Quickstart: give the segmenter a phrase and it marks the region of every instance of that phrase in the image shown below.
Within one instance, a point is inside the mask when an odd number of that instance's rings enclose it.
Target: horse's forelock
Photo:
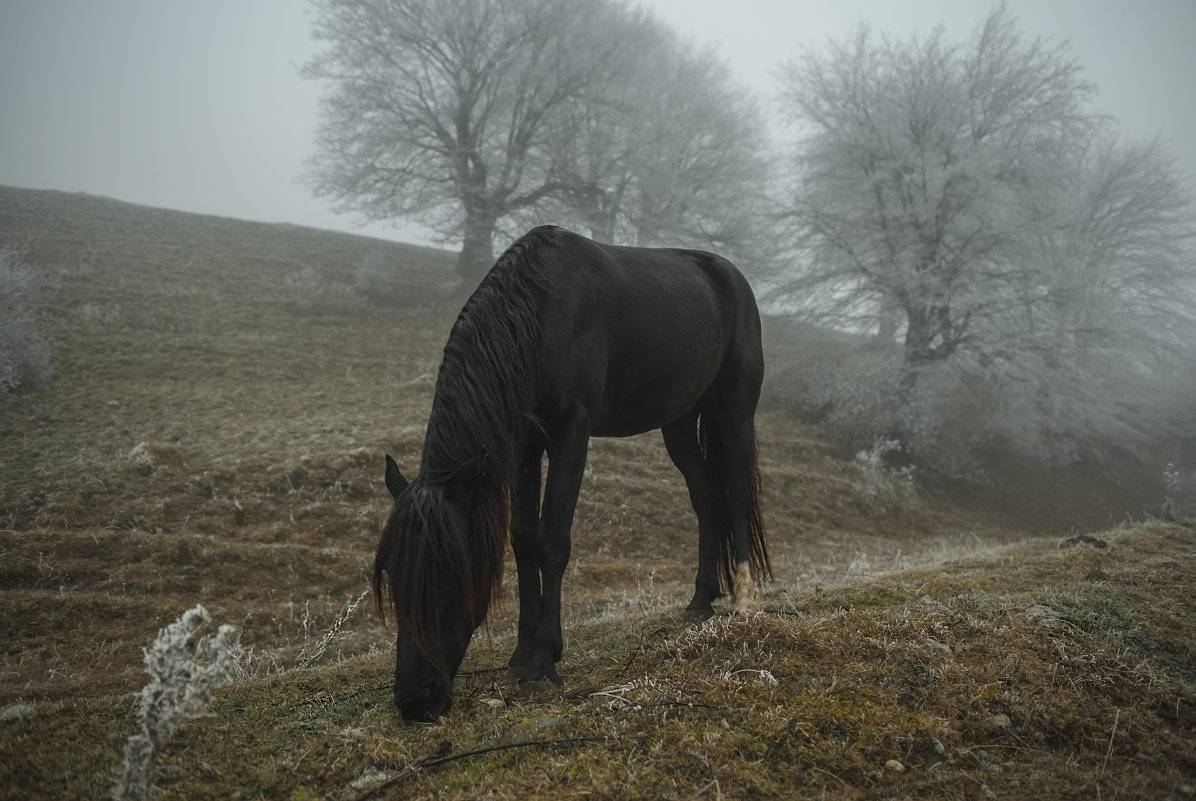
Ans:
[[[397,630],[408,637],[431,662],[439,661],[441,652],[441,632],[445,628],[477,626],[484,617],[501,577],[501,553],[497,564],[469,531],[471,525],[489,525],[466,510],[454,510],[438,487],[415,483],[394,506],[385,526],[375,563],[374,589],[377,602],[383,606],[388,600],[393,610]]]

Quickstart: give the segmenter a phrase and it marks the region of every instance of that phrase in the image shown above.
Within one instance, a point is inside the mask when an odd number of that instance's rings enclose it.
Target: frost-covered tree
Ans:
[[[1096,121],[1084,109],[1093,89],[1061,49],[1022,40],[1006,10],[998,7],[966,48],[950,43],[941,27],[926,38],[903,41],[875,37],[865,24],[849,42],[832,44],[827,54],[810,52],[785,68],[783,102],[804,135],[799,145],[800,183],[788,212],[809,256],[801,287],[816,291],[826,313],[857,324],[899,313],[906,361],[912,368],[948,357],[971,337],[973,318],[983,314],[997,287],[1012,279],[1004,253],[1038,226],[1037,205],[1026,201],[1052,188],[1067,150],[1088,136]]]
[[[1183,402],[1184,384],[1196,365],[1196,264],[1191,203],[1174,163],[1158,141],[1143,145],[1122,143],[1106,133],[1075,149],[1041,216],[1048,223],[1011,250],[1011,261],[1029,267],[1027,279],[1005,286],[1005,303],[992,303],[992,312],[979,321],[977,336],[983,346],[983,366],[1017,391],[1006,394],[1020,399],[1022,420],[1039,421],[1045,434],[1070,429],[1073,436],[1133,439],[1135,431],[1179,431],[1185,417],[1196,411],[1196,404]],[[1024,408],[1031,399],[1037,408]]]
[[[1056,456],[1074,455],[1076,439],[1125,427],[1142,431],[1147,419],[1166,415],[1141,403],[1164,373],[1187,369],[1195,330],[1192,208],[1189,192],[1161,144],[1129,145],[1117,141],[1111,120],[1090,110],[1094,89],[1064,46],[1023,38],[1007,8],[998,5],[966,44],[951,43],[941,28],[924,37],[901,40],[875,36],[865,25],[850,39],[792,61],[783,72],[783,98],[797,134],[795,187],[785,210],[800,267],[781,277],[780,292],[817,318],[847,330],[876,333],[899,349],[900,379],[894,400],[925,403],[944,387],[963,387],[983,401],[985,420],[1028,449],[1050,440]]]
[[[315,0],[315,35],[327,48],[304,67],[304,76],[328,82],[318,147],[311,171],[316,193],[332,198],[340,209],[356,211],[371,219],[415,219],[463,243],[457,271],[470,282],[492,264],[492,238],[499,219],[534,205],[561,188],[547,131],[568,103],[596,95],[613,82],[623,81],[628,54],[647,45],[635,26],[640,14],[608,0],[580,3],[569,0]]]
[[[728,68],[712,48],[697,48],[661,27],[653,37],[658,46],[635,54],[635,80],[620,87],[602,102],[574,107],[560,163],[569,188],[561,195],[561,214],[573,217],[598,240],[646,246],[686,245],[704,247],[750,259],[759,248],[770,169],[764,124],[753,96],[732,81]]]
[[[765,174],[761,120],[750,98],[730,82],[725,65],[711,53],[682,42],[648,12],[617,0],[316,0],[315,33],[326,49],[303,68],[305,76],[327,82],[317,153],[309,170],[315,192],[332,199],[337,207],[375,220],[410,219],[426,224],[448,241],[462,241],[457,271],[469,286],[492,264],[495,233],[513,233],[530,223],[559,219],[608,242],[729,246],[750,240]]]

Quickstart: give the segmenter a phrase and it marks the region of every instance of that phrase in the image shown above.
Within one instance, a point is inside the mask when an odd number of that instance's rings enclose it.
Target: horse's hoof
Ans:
[[[510,683],[516,683],[521,682],[528,671],[528,666],[518,665],[509,665],[505,674],[506,681]]]
[[[749,564],[745,562],[738,565],[736,573],[736,583],[733,604],[733,608],[736,613],[748,614],[759,611],[759,605],[756,586],[752,578]]]
[[[519,679],[519,688],[521,695],[525,687],[533,691],[537,689],[544,690],[550,689],[550,685],[558,688],[564,685],[564,681],[551,664],[545,667],[535,667],[525,670],[525,674]]]
[[[734,614],[749,615],[760,612],[760,605],[753,596],[752,598],[742,599],[736,598],[733,609]]]
[[[522,699],[533,699],[545,697],[558,692],[564,684],[563,680],[553,672],[554,676],[542,676],[535,678],[525,678],[519,681],[516,690],[516,697]]]

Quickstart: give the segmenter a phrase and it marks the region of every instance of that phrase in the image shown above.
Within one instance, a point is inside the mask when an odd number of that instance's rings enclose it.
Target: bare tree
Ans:
[[[628,55],[644,45],[636,24],[640,13],[606,0],[582,3],[569,0],[316,0],[315,34],[328,47],[304,67],[304,76],[328,81],[331,89],[324,99],[318,153],[310,168],[316,192],[372,219],[411,218],[429,225],[448,239],[462,237],[458,271],[469,284],[492,262],[492,238],[498,219],[535,205],[561,188],[548,132],[568,105],[599,93],[602,88],[623,79]]]
[[[1023,39],[1005,6],[997,6],[966,45],[951,44],[942,30],[906,42],[876,37],[864,26],[849,42],[833,44],[826,54],[809,53],[785,68],[783,97],[801,134],[794,191],[785,211],[803,267],[784,278],[780,291],[822,320],[855,332],[877,331],[900,348],[901,366],[896,398],[907,405],[889,418],[895,426],[914,418],[909,405],[949,386],[969,396],[967,408],[987,410],[983,427],[973,413],[959,418],[971,431],[995,429],[1027,450],[1050,440],[1059,459],[1074,456],[1076,442],[1090,436],[1161,430],[1162,413],[1153,390],[1167,373],[1190,371],[1196,324],[1193,218],[1189,191],[1161,145],[1130,146],[1117,142],[1111,120],[1088,110],[1094,90],[1064,47]],[[942,417],[922,426],[942,435]]]
[[[827,314],[844,322],[879,324],[883,313],[900,313],[909,375],[922,365],[947,358],[969,339],[974,318],[983,313],[996,285],[1010,280],[1000,256],[1009,243],[1020,241],[1038,220],[1024,199],[1056,179],[1058,160],[1074,140],[1085,138],[1095,121],[1083,108],[1093,91],[1061,49],[1022,40],[1003,6],[987,19],[968,48],[951,45],[940,28],[923,41],[876,40],[865,25],[850,42],[833,44],[827,57],[811,52],[785,69],[783,101],[805,133],[800,152],[801,181],[788,213],[809,256],[809,270],[800,281],[801,290],[813,292]]]
[[[1196,365],[1191,345],[1196,339],[1196,260],[1193,253],[1194,233],[1190,199],[1174,163],[1157,140],[1144,145],[1123,143],[1107,132],[1076,148],[1040,213],[1047,223],[1008,252],[1029,277],[1003,287],[1005,303],[991,302],[991,312],[976,325],[986,369],[1019,389],[1018,395],[1037,398],[1051,413],[1021,414],[1055,430],[1088,428],[1083,438],[1134,439],[1134,432],[1180,430],[1194,407],[1167,390],[1179,376],[1191,376]]]
[[[695,48],[649,18],[644,24],[655,25],[654,47],[634,54],[635,79],[598,101],[576,108],[562,166],[570,188],[561,198],[562,214],[578,216],[595,238],[647,246],[685,244],[747,255],[759,250],[770,165],[762,118],[751,93],[735,85],[725,64],[711,48]]]
[[[750,252],[760,232],[761,211],[771,168],[763,124],[753,96],[731,82],[726,65],[710,50],[695,50],[679,46],[671,62],[655,71],[655,81],[644,81],[654,99],[646,105],[641,120],[641,136],[632,156],[635,184],[633,202],[625,205],[625,217],[638,245],[661,245],[678,242],[697,243],[729,253]]]

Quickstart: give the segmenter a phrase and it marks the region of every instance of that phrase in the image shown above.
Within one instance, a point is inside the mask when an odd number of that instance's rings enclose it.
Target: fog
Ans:
[[[419,242],[423,234],[413,226],[361,225],[351,216],[337,216],[301,183],[305,161],[312,156],[321,87],[299,78],[299,68],[317,48],[310,35],[310,10],[294,0],[213,1],[204,3],[164,3],[157,0],[42,0],[4,3],[0,13],[0,184],[91,193],[148,205],[269,222],[287,222]],[[1135,139],[1168,138],[1183,170],[1196,175],[1196,107],[1190,81],[1196,73],[1196,4],[1188,0],[1148,0],[1133,4],[1118,0],[1018,0],[1009,4],[1024,32],[1056,41],[1070,39],[1074,54],[1100,89],[1097,106],[1120,119],[1124,134]],[[963,40],[992,7],[987,0],[921,0],[899,4],[877,0],[833,4],[792,0],[653,0],[645,4],[694,43],[714,43],[739,82],[770,101],[776,64],[800,51],[849,34],[862,19],[878,30],[901,37],[944,23],[953,39]]]

